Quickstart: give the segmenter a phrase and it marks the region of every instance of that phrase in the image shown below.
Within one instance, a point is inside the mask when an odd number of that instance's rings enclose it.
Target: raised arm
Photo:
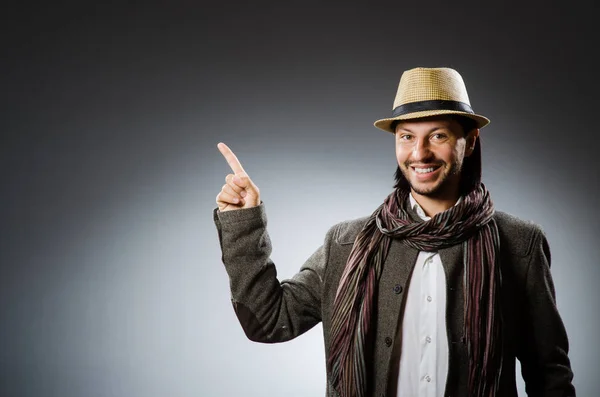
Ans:
[[[287,341],[303,333],[321,321],[321,297],[323,277],[329,254],[329,246],[334,234],[334,227],[328,232],[324,243],[304,264],[299,271],[290,279],[279,282],[275,265],[270,258],[272,250],[271,242],[267,230],[267,221],[264,205],[260,201],[258,189],[243,170],[240,163],[227,146],[219,143],[219,148],[227,160],[235,174],[226,179],[227,183],[217,197],[219,208],[215,209],[213,215],[222,252],[222,259],[230,280],[231,300],[236,314],[248,338],[258,342],[271,343]],[[248,192],[245,196],[240,195],[242,191]],[[241,176],[239,182],[234,178]]]

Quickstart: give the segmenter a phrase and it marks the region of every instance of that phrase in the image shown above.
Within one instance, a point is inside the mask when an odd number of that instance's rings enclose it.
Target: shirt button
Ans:
[[[390,347],[392,344],[392,339],[390,337],[386,337],[385,339],[385,343],[387,347]]]
[[[427,382],[431,382],[431,378],[428,374],[425,378],[425,379]]]
[[[402,286],[400,284],[396,284],[394,287],[394,291],[396,294],[400,294],[402,291]]]
[[[431,337],[427,336],[426,338],[426,342],[429,343],[431,343]]]
[[[432,297],[431,296],[427,296],[427,301],[430,302],[432,301]]]

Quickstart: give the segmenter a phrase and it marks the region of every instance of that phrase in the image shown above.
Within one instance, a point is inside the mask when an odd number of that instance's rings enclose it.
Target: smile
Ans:
[[[441,167],[438,165],[434,166],[428,167],[410,167],[418,174],[427,174],[432,172],[436,170]]]

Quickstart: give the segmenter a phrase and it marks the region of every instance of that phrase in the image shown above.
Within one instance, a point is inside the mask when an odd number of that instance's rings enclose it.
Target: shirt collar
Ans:
[[[409,195],[410,205],[413,210],[417,213],[422,220],[427,221],[431,219],[431,217],[427,216],[422,208],[414,198],[411,191],[410,191]],[[461,195],[454,205],[457,205],[462,201],[463,197]]]

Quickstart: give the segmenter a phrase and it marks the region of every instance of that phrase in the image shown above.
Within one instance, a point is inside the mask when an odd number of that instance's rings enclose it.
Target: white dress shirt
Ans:
[[[448,343],[446,325],[446,278],[439,253],[420,251],[408,287],[403,318],[399,329],[400,357],[397,390],[397,397],[443,397],[445,390],[446,381],[448,370]],[[421,207],[410,193],[410,205],[423,220],[430,220]],[[457,204],[462,200],[458,199]]]

